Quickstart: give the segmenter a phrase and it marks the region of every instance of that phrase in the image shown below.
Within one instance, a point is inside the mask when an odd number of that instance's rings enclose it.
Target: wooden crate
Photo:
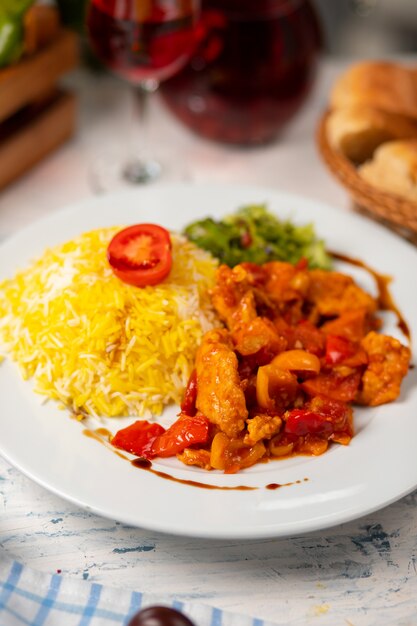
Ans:
[[[73,94],[61,91],[53,94],[44,100],[26,108],[6,122],[0,125],[0,190],[27,171],[73,135],[75,129],[76,107],[76,100]]]
[[[71,136],[75,130],[76,110],[76,100],[74,95],[58,90],[57,85],[60,77],[75,67],[78,62],[78,44],[76,36],[68,31],[62,29],[46,47],[15,65],[0,71],[0,189],[21,175]]]

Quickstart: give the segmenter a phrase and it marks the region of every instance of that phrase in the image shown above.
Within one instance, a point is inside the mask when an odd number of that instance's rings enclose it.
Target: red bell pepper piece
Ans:
[[[326,439],[331,439],[336,434],[345,434],[350,437],[353,433],[351,421],[352,411],[350,407],[345,403],[320,396],[316,396],[311,400],[301,409],[294,409],[286,413],[286,420],[284,432],[290,434],[299,436],[312,435],[318,435]]]
[[[306,409],[294,409],[288,413],[285,426],[285,433],[286,433],[298,436],[304,436],[308,434],[315,434],[324,436],[326,438],[334,432],[333,424],[330,416],[322,415]]]
[[[300,271],[308,269],[308,259],[305,257],[301,257],[297,262],[295,265],[295,268]]]
[[[154,456],[151,451],[152,445],[156,438],[164,433],[165,429],[160,425],[156,423],[150,423],[145,420],[139,420],[130,426],[120,430],[114,436],[111,441],[112,445],[140,457],[148,459]]]
[[[195,416],[197,409],[196,410],[197,390],[197,377],[196,370],[193,371],[189,379],[187,387],[184,394],[183,400],[181,404],[181,412],[189,416]]]
[[[152,452],[153,456],[166,457],[174,456],[190,446],[196,444],[201,444],[207,441],[209,434],[209,420],[202,415],[190,416],[181,413],[178,419],[169,429],[155,439],[152,445]]]
[[[343,362],[355,353],[355,345],[348,339],[341,336],[329,334],[326,339],[326,355],[325,353],[326,364],[333,365]]]

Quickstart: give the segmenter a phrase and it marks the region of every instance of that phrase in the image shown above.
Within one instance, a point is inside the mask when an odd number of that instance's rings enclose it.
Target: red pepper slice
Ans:
[[[207,441],[209,433],[209,420],[202,415],[190,416],[181,414],[177,421],[165,432],[157,438],[152,445],[152,456],[167,457],[175,456],[191,445],[204,443]]]
[[[334,429],[331,418],[330,416],[322,415],[306,409],[294,409],[288,413],[285,426],[285,431],[286,433],[298,436],[304,436],[308,434],[315,434],[327,437],[332,434]]]
[[[347,404],[321,396],[316,396],[311,400],[301,409],[295,409],[286,413],[285,433],[298,436],[313,435],[317,435],[326,439],[331,439],[338,434],[339,438],[342,434],[349,438],[353,435],[352,422],[352,410]]]
[[[135,455],[141,457],[148,459],[154,456],[151,451],[152,445],[156,438],[164,433],[165,429],[161,425],[142,420],[138,420],[132,425],[118,431],[110,442],[116,447],[122,449]]]
[[[181,404],[181,412],[189,416],[195,416],[197,409],[196,410],[197,388],[197,374],[194,369],[189,379],[187,387],[184,394],[183,400]]]
[[[340,363],[344,361],[355,353],[355,345],[348,339],[341,336],[328,334],[326,340],[326,353],[325,355],[326,363],[332,365]]]
[[[240,240],[241,247],[245,249],[250,247],[252,243],[252,237],[249,230],[245,230],[242,234]]]
[[[308,259],[305,257],[301,257],[297,262],[295,265],[295,267],[296,269],[301,271],[307,269],[308,269]]]

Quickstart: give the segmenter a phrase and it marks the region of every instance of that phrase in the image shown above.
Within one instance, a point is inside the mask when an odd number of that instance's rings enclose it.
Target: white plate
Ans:
[[[50,402],[43,406],[29,383],[21,381],[15,365],[5,361],[0,367],[0,453],[11,463],[32,479],[54,493],[86,509],[131,525],[183,535],[218,538],[254,538],[293,535],[327,527],[356,518],[393,502],[417,487],[417,400],[416,369],[409,372],[399,401],[382,407],[355,410],[356,435],[348,447],[335,446],[319,458],[301,457],[258,465],[237,475],[226,475],[187,467],[172,459],[154,463],[154,467],[182,479],[220,486],[254,486],[255,491],[209,490],[169,481],[135,467],[95,441],[82,435],[82,426]],[[255,187],[199,186],[151,187],[131,193],[91,199],[56,213],[26,228],[4,243],[0,249],[1,277],[11,276],[46,247],[60,243],[89,229],[122,223],[155,222],[177,230],[194,219],[204,216],[220,217],[245,203],[266,202],[272,211],[301,223],[314,221],[317,233],[325,239],[329,248],[364,260],[379,271],[396,277],[391,290],[406,319],[412,324],[417,318],[416,278],[417,250],[370,221],[307,199]],[[269,483],[296,483],[276,490],[265,489]],[[357,273],[358,280],[367,282],[367,278]],[[393,324],[393,333],[401,337]]]

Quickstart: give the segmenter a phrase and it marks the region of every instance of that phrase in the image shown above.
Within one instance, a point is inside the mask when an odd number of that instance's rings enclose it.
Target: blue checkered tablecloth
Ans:
[[[198,626],[274,626],[273,624],[254,618],[195,603],[175,601],[170,597],[136,591],[107,587],[100,584],[77,580],[58,574],[47,574],[35,571],[16,561],[0,555],[0,626],[109,626],[126,625],[132,615],[142,608],[152,605],[170,606],[183,612]]]

